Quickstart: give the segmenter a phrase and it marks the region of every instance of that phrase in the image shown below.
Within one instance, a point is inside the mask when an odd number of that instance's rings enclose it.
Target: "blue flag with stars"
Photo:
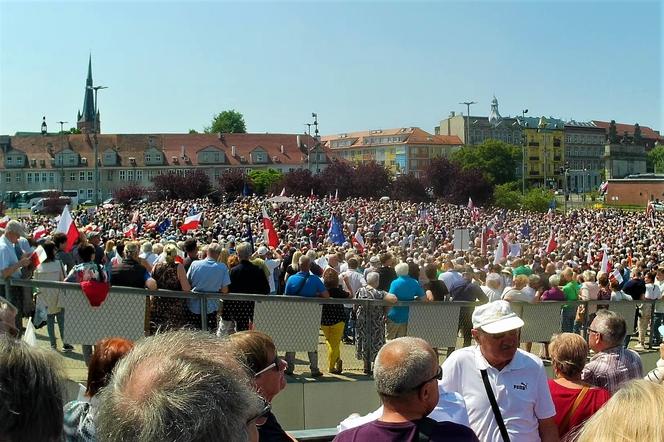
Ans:
[[[338,245],[342,245],[346,240],[345,236],[344,236],[342,227],[341,222],[338,218],[332,215],[330,223],[330,227],[328,233],[330,239],[334,244]]]
[[[162,234],[163,234],[167,231],[171,224],[170,220],[167,218],[157,225],[156,229],[155,229],[157,233]]]

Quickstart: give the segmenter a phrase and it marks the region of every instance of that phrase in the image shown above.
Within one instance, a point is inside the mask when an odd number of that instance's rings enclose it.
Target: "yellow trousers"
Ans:
[[[342,339],[345,326],[345,322],[340,322],[330,326],[320,326],[326,339],[326,343],[328,352],[328,359],[329,371],[333,370],[338,359],[340,359],[340,344]]]

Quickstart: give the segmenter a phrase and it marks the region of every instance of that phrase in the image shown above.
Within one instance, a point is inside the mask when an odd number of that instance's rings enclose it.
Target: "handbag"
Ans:
[[[110,285],[107,281],[88,280],[86,281],[81,281],[80,284],[82,290],[92,307],[98,307],[105,301],[110,289]],[[102,271],[99,265],[97,265],[100,276],[103,275]]]
[[[579,406],[589,390],[589,387],[583,387],[579,394],[577,396],[573,404],[569,410],[564,417],[559,427],[560,431],[560,435],[566,434],[569,430],[569,424],[572,416]]]
[[[501,434],[502,438],[504,442],[511,442],[499,408],[489,381],[487,371],[488,370],[484,369],[480,370],[483,381],[487,395],[491,405],[492,410]]]

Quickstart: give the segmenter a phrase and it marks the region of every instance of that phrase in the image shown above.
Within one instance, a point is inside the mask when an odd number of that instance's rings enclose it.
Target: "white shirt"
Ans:
[[[439,382],[439,400],[435,408],[427,417],[439,422],[453,422],[464,426],[469,427],[468,415],[463,397],[459,393],[445,391]],[[338,433],[351,428],[357,427],[380,418],[384,412],[382,406],[376,410],[364,416],[350,416],[341,422],[337,427]]]
[[[274,270],[279,267],[281,263],[281,259],[275,259],[269,258],[264,261],[267,268],[268,268],[269,274],[268,281],[270,289],[270,293],[276,292],[276,288],[274,278]]]
[[[501,299],[501,294],[499,293],[495,290],[487,286],[483,285],[482,284],[481,288],[487,297],[488,298],[488,302],[493,302]]]
[[[354,298],[358,290],[363,287],[367,285],[366,281],[362,274],[355,270],[350,269],[341,274],[341,279],[345,284],[350,294]],[[348,283],[346,285],[346,278],[348,279]]]
[[[4,235],[0,239],[0,270],[4,270],[17,263],[18,261],[14,244]],[[17,279],[21,279],[21,271],[20,266],[11,276],[12,278]]]
[[[447,391],[456,391],[462,394],[466,404],[470,425],[480,440],[502,442],[502,438],[490,405],[481,375],[480,369],[486,369],[495,396],[511,440],[522,442],[540,441],[539,430],[539,420],[553,417],[557,413],[549,391],[546,373],[539,358],[519,349],[510,363],[500,371],[489,365],[480,350],[479,345],[455,350],[443,363],[443,378],[440,385]]]

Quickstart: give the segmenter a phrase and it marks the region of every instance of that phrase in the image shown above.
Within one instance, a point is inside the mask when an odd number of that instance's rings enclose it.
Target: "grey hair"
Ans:
[[[596,319],[596,323],[595,327],[597,332],[610,344],[615,345],[621,344],[624,340],[626,334],[627,328],[625,319],[618,313],[604,309],[597,310]]]
[[[139,341],[132,351],[119,362],[107,387],[100,391],[100,405],[97,418],[97,435],[100,441],[149,441],[166,440],[182,442],[222,440],[232,442],[244,442],[248,441],[247,422],[259,413],[263,403],[250,385],[248,373],[229,341],[204,332],[181,330],[156,335]]]
[[[549,277],[549,283],[550,287],[556,287],[560,285],[560,277],[558,274],[554,274]]]
[[[153,250],[153,246],[151,242],[149,241],[145,241],[141,246],[141,251],[144,253],[152,253]]]
[[[7,224],[5,228],[5,233],[13,233],[18,235],[22,235],[26,232],[25,231],[23,224],[18,221],[14,220],[10,220]]]
[[[502,279],[500,275],[496,273],[488,273],[486,277],[486,285],[491,288],[499,288],[501,284]]]
[[[395,271],[398,277],[399,276],[404,276],[408,275],[409,265],[403,261],[395,266]]]
[[[583,272],[583,275],[584,281],[589,282],[595,282],[596,280],[596,274],[594,271],[590,270],[587,270]]]
[[[211,254],[217,256],[220,254],[223,248],[220,243],[212,243],[207,246],[206,252],[209,256]]]
[[[15,441],[53,441],[60,440],[63,426],[63,374],[58,354],[39,347],[32,347],[20,340],[15,339],[5,334],[0,334],[0,389],[2,400],[0,400],[0,440]]]
[[[402,337],[390,341],[380,349],[375,359],[374,376],[377,391],[380,396],[402,397],[412,393],[414,388],[430,376],[431,368],[436,362],[435,356],[428,343],[421,338],[409,337]],[[389,365],[384,364],[383,357],[384,353],[390,350],[397,345],[405,357]]]
[[[366,280],[367,284],[373,287],[377,287],[379,285],[380,275],[378,272],[372,272],[374,271],[367,273]]]
[[[311,261],[310,259],[307,255],[303,255],[299,257],[298,264],[299,267],[306,266],[310,265]]]
[[[315,250],[313,250],[311,249],[307,251],[306,255],[311,261],[315,261],[317,258],[317,254]]]
[[[248,260],[251,256],[253,252],[252,248],[251,243],[247,242],[244,242],[236,246],[236,252],[240,260]]]

